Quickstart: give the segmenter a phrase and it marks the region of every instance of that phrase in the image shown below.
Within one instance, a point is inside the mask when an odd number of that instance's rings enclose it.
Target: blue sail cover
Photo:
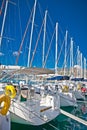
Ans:
[[[57,76],[53,77],[47,78],[47,80],[69,80],[69,76]]]
[[[82,80],[87,82],[87,79],[84,79]]]
[[[83,81],[85,79],[83,78],[73,78],[70,80],[75,81]]]

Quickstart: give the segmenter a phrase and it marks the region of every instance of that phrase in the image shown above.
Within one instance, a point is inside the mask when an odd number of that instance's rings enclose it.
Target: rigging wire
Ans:
[[[36,50],[37,49],[38,41],[39,41],[42,30],[43,25],[45,20],[45,18],[44,18],[41,26],[40,31],[38,35],[38,36],[34,50],[30,64],[30,68],[32,65],[32,64]]]
[[[54,28],[54,26],[55,26],[49,13],[48,12],[48,17],[50,21],[52,28]]]
[[[43,67],[45,67],[46,62],[49,54],[52,43],[54,36],[55,32],[55,28],[50,42],[48,50],[44,63]]]
[[[68,59],[66,59],[66,64],[64,59],[64,61],[62,67],[64,68],[66,66],[64,65],[67,64],[67,60]],[[65,44],[66,39],[66,35],[65,33],[64,42]],[[66,54],[66,57],[67,58],[67,52]]]
[[[51,31],[49,29],[52,27],[53,28],[53,23],[49,15],[49,12],[48,15],[48,19],[51,24],[51,27],[48,23],[47,21],[46,27],[47,29],[45,30],[48,30],[44,33],[46,33],[46,37],[47,41],[46,39],[46,44],[44,44],[48,47],[47,43],[51,42],[50,41],[50,38],[49,37],[51,37]],[[43,16],[43,11],[39,2],[38,1],[39,11],[40,9],[41,19]],[[53,54],[51,55],[53,56]],[[53,30],[54,30],[55,29],[53,29]],[[49,33],[49,36],[48,35]],[[46,49],[46,48],[45,47],[45,49]],[[55,57],[53,57],[53,58],[54,58]]]
[[[60,54],[61,55],[64,44],[64,39],[61,47],[60,52],[57,59],[57,65],[58,63],[60,58]]]
[[[66,64],[67,64],[69,60],[69,56],[70,52],[69,54],[70,50],[70,46],[68,45],[66,56],[67,60],[66,58]],[[65,61],[63,64],[63,68],[65,65]]]
[[[24,47],[24,51],[23,51],[23,64],[24,66],[28,66],[26,65],[26,61],[27,61],[26,59],[27,59],[27,50],[29,51],[29,48],[27,44],[29,42],[29,35],[30,35],[29,31],[27,33],[26,35],[25,47]],[[27,18],[27,14],[29,14],[29,12],[31,12],[30,3],[29,3],[30,1],[29,0],[26,0],[26,8],[27,8],[26,13],[24,16],[26,17],[24,19],[26,19]],[[32,22],[30,21],[30,23]],[[22,26],[21,26],[22,27]],[[29,30],[29,29],[28,29]],[[22,33],[23,34],[23,33]],[[22,39],[22,38],[21,39]]]
[[[29,25],[31,21],[31,18],[33,13],[33,9],[32,9],[28,22],[23,36],[20,46],[18,53],[18,55],[16,59],[16,63],[15,63],[17,66],[19,58],[22,48],[26,34],[28,30]]]
[[[47,49],[49,47],[50,39],[52,38],[51,34],[52,36],[52,31],[51,30],[55,31],[54,30],[54,28],[55,28],[52,20],[49,13],[48,11],[48,21],[46,25],[47,30],[46,28],[47,32],[46,30],[46,40],[47,38],[46,43]],[[53,62],[54,64],[55,59],[54,61],[53,50],[51,48],[50,52],[51,56],[51,60],[53,60]],[[46,67],[47,59],[45,65],[44,67]],[[48,52],[48,49],[47,50]],[[45,57],[46,59],[46,56]],[[52,61],[51,61],[51,62],[52,62]]]
[[[43,19],[43,15],[44,17],[43,11],[39,2],[38,1],[38,6],[41,17],[42,21]]]
[[[4,7],[5,0],[3,0],[2,3],[0,10],[0,15],[2,15],[2,11]]]
[[[23,33],[22,29],[21,18],[20,11],[19,0],[18,1],[18,8],[19,12],[18,10],[19,14],[18,12],[19,18],[19,22],[20,24],[19,23],[20,27],[21,38],[22,40],[22,31]]]
[[[9,2],[10,3],[14,5],[16,5],[16,3],[12,1],[8,0]]]

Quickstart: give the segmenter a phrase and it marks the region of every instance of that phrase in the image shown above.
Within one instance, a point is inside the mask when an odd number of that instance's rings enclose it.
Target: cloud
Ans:
[[[4,56],[4,53],[0,52],[0,56]]]

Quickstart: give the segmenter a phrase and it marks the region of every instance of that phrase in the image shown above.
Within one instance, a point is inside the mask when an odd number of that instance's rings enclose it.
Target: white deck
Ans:
[[[58,116],[59,114],[60,113],[58,103],[59,105],[58,98],[54,99],[51,99],[54,97],[50,96],[48,96],[41,98],[40,96],[38,100],[38,95],[39,97],[38,93],[36,98],[36,94],[34,99],[28,99],[28,100],[24,102],[20,102],[20,101],[18,102],[17,100],[12,102],[10,109],[11,115],[11,121],[13,122],[25,124],[34,125],[41,125],[46,123],[52,120]],[[55,100],[57,104],[54,104],[54,100]]]

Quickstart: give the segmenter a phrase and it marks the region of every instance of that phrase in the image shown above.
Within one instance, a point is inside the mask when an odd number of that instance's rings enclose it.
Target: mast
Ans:
[[[30,38],[30,42],[28,55],[28,60],[27,67],[31,66],[30,65],[30,55],[31,49],[32,37],[33,33],[34,21],[35,17],[36,5],[37,0],[35,0],[34,7],[33,17],[32,22],[31,31]]]
[[[86,79],[86,58],[84,58],[84,79]]]
[[[66,58],[67,56],[67,37],[68,31],[66,29],[65,41],[65,53],[64,66],[64,75],[66,75],[67,62]]]
[[[82,69],[83,71],[82,67],[83,69],[82,62],[82,53],[80,54],[81,60],[81,79],[83,76],[83,72]]]
[[[57,74],[57,52],[58,46],[57,48],[58,42],[58,23],[56,23],[56,40],[55,53],[55,74]]]
[[[3,20],[1,31],[0,40],[0,47],[1,45],[2,39],[4,28],[6,16],[8,4],[8,0],[6,0],[5,10]]]
[[[47,9],[45,12],[45,17],[44,26],[44,30],[43,43],[43,47],[42,60],[42,66],[44,69],[44,60],[45,48],[45,43],[46,31],[46,26],[47,14]]]
[[[80,56],[79,45],[77,48],[77,65],[80,66]]]
[[[70,45],[71,43],[70,50],[70,75],[74,74],[73,73],[73,41],[71,37]]]
[[[80,56],[79,45],[77,48],[77,66],[78,67],[81,67],[80,66]],[[77,69],[77,77],[79,77],[79,72],[78,68]]]

